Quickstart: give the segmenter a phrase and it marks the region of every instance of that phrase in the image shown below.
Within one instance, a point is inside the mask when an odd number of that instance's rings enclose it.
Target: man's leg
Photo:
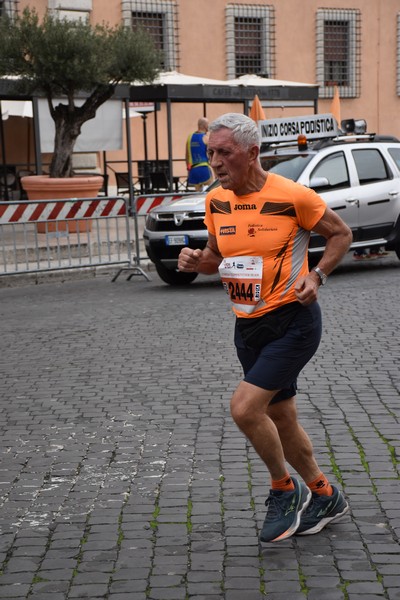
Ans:
[[[246,382],[242,381],[233,395],[231,402],[231,414],[236,424],[249,440],[260,457],[264,461],[272,479],[272,489],[266,501],[267,513],[261,533],[260,538],[264,542],[284,540],[294,534],[300,524],[301,515],[311,500],[311,492],[305,485],[290,477],[285,462],[284,452],[277,428],[273,421],[267,413],[268,405],[277,391],[268,391]]]
[[[302,369],[316,352],[321,334],[321,322],[319,306],[315,303],[309,307],[301,309],[284,336],[266,345],[259,352],[248,347],[243,342],[237,323],[235,329],[235,343],[239,359],[242,365],[246,380],[239,385],[231,401],[231,410],[234,420],[250,441],[270,472],[272,479],[272,489],[267,502],[268,510],[261,536],[261,541],[273,541],[287,537],[295,532],[296,523],[285,531],[283,536],[269,537],[269,533],[276,531],[278,524],[274,522],[273,513],[286,517],[288,506],[285,499],[292,481],[297,494],[304,498],[313,492],[313,511],[310,506],[303,514],[298,532],[303,534],[314,533],[349,509],[343,496],[335,486],[331,486],[317,465],[310,439],[297,420],[295,400],[295,381]],[[285,458],[304,479],[309,489],[290,476],[285,467]],[[283,381],[286,387],[279,396],[281,401],[271,404],[277,390],[281,389]],[[305,507],[300,507],[298,511],[301,515]],[[307,497],[304,502],[307,507]]]
[[[295,398],[291,398],[268,406],[267,413],[276,427],[279,435],[286,461],[292,466],[305,482],[311,482],[321,473],[313,453],[313,447],[309,437],[300,424],[297,419],[297,412]]]
[[[243,381],[239,385],[234,394],[231,401],[231,413],[234,420],[241,431],[245,434],[260,457],[266,465],[269,472],[273,480],[278,480],[284,477],[287,472],[284,453],[278,430],[272,419],[268,416],[267,411],[269,403],[277,392],[275,391],[268,391]]]
[[[311,440],[298,421],[295,398],[291,398],[268,406],[267,410],[268,414],[276,426],[282,445],[285,457],[287,461],[303,479],[312,491],[312,500],[302,516],[300,525],[295,534],[308,535],[321,531],[327,524],[340,518],[350,509],[343,495],[336,486],[330,484],[325,476],[321,471],[314,456]]]

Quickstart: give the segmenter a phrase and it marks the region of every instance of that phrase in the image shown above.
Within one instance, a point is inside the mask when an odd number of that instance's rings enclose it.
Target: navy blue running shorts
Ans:
[[[255,350],[245,345],[236,324],[234,337],[237,354],[244,372],[244,381],[267,390],[280,390],[270,403],[275,403],[292,397],[296,394],[297,386],[297,378],[301,371],[315,353],[319,345],[322,332],[321,311],[318,303],[315,302],[308,306],[302,306],[290,324],[284,336],[269,343],[259,350]]]

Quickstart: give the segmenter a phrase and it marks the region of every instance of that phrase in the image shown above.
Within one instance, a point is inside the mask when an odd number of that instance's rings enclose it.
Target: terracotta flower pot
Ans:
[[[103,184],[103,177],[99,175],[78,175],[71,178],[50,178],[46,175],[35,175],[21,178],[21,185],[26,192],[29,200],[52,200],[76,198],[92,198],[96,197]],[[91,229],[91,221],[87,220],[73,221],[50,221],[37,223],[37,229],[38,233],[44,233],[58,231],[69,231],[69,233],[85,232]]]

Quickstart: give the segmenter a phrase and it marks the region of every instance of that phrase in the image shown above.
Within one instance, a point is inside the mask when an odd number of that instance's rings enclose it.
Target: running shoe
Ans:
[[[390,253],[383,248],[380,248],[376,250],[371,249],[370,254],[371,257],[376,257],[378,258],[386,256]]]
[[[319,495],[313,492],[311,501],[306,510],[302,515],[300,525],[296,532],[296,535],[309,535],[317,533],[323,529],[327,524],[340,518],[349,510],[349,506],[342,493],[333,485],[333,493],[331,496]]]
[[[366,252],[360,253],[354,252],[353,257],[354,260],[362,261],[363,260],[370,260],[374,258],[376,258],[376,256]]]
[[[271,490],[270,494],[265,503],[267,508],[267,512],[260,536],[260,541],[265,542],[275,542],[283,540],[293,535],[299,526],[301,515],[311,501],[311,492],[305,484],[298,482],[296,478],[291,478],[296,488],[292,491],[286,492],[283,491]]]

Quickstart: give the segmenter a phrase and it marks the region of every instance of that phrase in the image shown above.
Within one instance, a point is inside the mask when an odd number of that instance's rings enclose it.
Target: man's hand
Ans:
[[[312,272],[306,276],[300,277],[297,281],[295,285],[295,292],[297,299],[302,305],[307,306],[317,300],[318,294],[319,282],[315,278]]]
[[[207,244],[204,250],[198,249],[193,249],[186,247],[181,250],[178,259],[178,270],[185,272],[195,272],[209,275],[217,273],[219,265],[222,259],[221,255],[219,253],[217,244],[214,236],[210,234],[209,235]]]
[[[194,250],[186,247],[181,250],[178,259],[178,267],[179,271],[188,272],[197,272],[203,255],[203,251],[199,249]]]

